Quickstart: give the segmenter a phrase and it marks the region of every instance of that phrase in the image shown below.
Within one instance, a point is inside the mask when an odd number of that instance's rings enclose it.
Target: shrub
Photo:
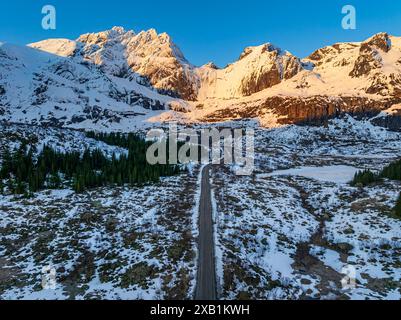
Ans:
[[[401,192],[397,200],[394,210],[395,215],[399,218],[401,218]]]

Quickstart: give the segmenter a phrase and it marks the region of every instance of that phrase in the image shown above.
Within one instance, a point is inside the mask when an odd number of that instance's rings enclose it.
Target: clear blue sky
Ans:
[[[163,0],[112,0],[108,1],[76,0],[13,0],[0,2],[0,41],[23,44],[49,38],[60,37],[74,39],[80,34],[108,29],[116,25],[137,31],[154,28],[159,32],[168,32],[189,60],[198,66],[211,60],[222,66],[237,59],[244,47],[271,42],[301,57],[306,56],[319,47],[341,41],[360,41],[380,31],[386,31],[395,35],[401,35],[401,0],[383,0],[379,1],[367,0],[307,0],[303,1],[291,0],[284,1],[256,0],[199,0]],[[41,28],[41,7],[46,4],[53,4],[57,10],[57,31],[46,31]],[[342,30],[341,25],[341,7],[347,4],[353,4],[357,10],[357,30]]]

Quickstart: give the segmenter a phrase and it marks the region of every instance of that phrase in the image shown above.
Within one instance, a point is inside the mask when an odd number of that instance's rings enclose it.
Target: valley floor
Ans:
[[[269,130],[257,130],[255,144],[255,171],[252,176],[238,177],[231,166],[212,166],[210,170],[212,209],[215,222],[215,249],[218,298],[223,299],[401,299],[401,221],[392,215],[392,210],[401,188],[399,183],[387,181],[366,188],[354,188],[348,184],[356,170],[368,168],[378,170],[401,156],[401,135],[349,118],[332,121],[328,128],[291,126]],[[159,184],[138,188],[127,187],[101,188],[77,195],[70,190],[43,191],[28,199],[14,196],[0,196],[0,299],[192,299],[195,291],[197,266],[197,223],[200,192],[200,168],[196,167],[188,173],[164,179]],[[0,150],[7,144],[17,144],[20,137],[35,136],[61,148],[78,148],[83,144],[114,152],[125,152],[83,137],[81,133],[56,129],[14,127],[3,129],[0,135]],[[42,290],[42,269],[47,266],[55,267],[57,284],[55,289]],[[356,277],[356,288],[343,290],[342,281],[347,275]]]
[[[212,174],[213,179],[217,228],[218,275],[222,299],[401,299],[401,221],[391,214],[401,188],[399,183],[389,181],[366,188],[352,188],[349,183],[358,169],[379,170],[400,155],[400,136],[349,118],[341,121],[333,121],[328,128],[290,127],[257,133],[256,170],[255,175],[248,177],[236,177],[229,167],[214,167]],[[343,290],[342,282],[347,280],[346,275],[356,280],[356,287],[350,290]]]

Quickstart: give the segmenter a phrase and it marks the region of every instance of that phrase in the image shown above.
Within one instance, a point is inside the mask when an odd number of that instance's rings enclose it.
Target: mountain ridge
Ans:
[[[335,116],[345,112],[370,110],[367,114],[376,116],[392,106],[391,117],[398,116],[399,112],[394,112],[394,106],[401,102],[401,38],[379,33],[362,42],[338,43],[318,49],[306,58],[301,59],[270,43],[245,48],[237,60],[223,68],[218,68],[212,63],[197,67],[190,63],[168,34],[158,33],[153,29],[136,33],[118,26],[106,31],[81,35],[77,40],[59,39],[50,39],[27,45],[27,47],[65,59],[51,68],[44,61],[42,67],[53,76],[63,68],[62,75],[67,78],[67,74],[78,82],[77,86],[82,85],[74,72],[85,67],[86,79],[94,77],[104,83],[96,85],[95,79],[92,86],[74,91],[89,91],[83,99],[78,95],[75,102],[85,105],[84,111],[96,109],[96,113],[109,112],[119,112],[118,106],[130,114],[132,105],[140,109],[136,113],[143,114],[142,109],[158,111],[150,116],[151,121],[163,122],[167,119],[187,122],[222,121],[244,118],[256,118],[263,125],[295,123]],[[101,98],[99,103],[87,103],[88,97],[107,83],[106,99]],[[12,114],[13,102],[9,100],[8,112]],[[5,84],[0,83],[1,91],[8,92]],[[119,106],[111,101],[104,102],[109,98],[123,104]],[[0,53],[0,70],[5,66]],[[1,102],[8,93],[2,93],[0,97]],[[66,86],[59,80],[58,87]],[[64,121],[63,124],[71,125],[71,121]],[[33,84],[25,83],[24,88]],[[5,114],[5,106],[0,106]],[[121,121],[124,117],[117,116]]]

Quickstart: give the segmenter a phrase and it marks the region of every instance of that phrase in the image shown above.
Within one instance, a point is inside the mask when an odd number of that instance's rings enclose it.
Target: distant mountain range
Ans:
[[[328,118],[347,113],[370,118],[375,123],[397,129],[401,127],[401,38],[382,33],[376,35],[361,43],[339,43],[318,50],[303,60],[269,43],[245,49],[237,61],[219,70],[212,62],[198,68],[191,64],[166,33],[159,34],[153,29],[136,34],[119,27],[107,31],[82,35],[75,41],[64,39],[51,39],[31,44],[25,47],[0,43],[0,118],[8,121],[85,128],[128,130],[171,120],[188,123],[225,121],[243,119],[257,119],[262,126],[270,127],[292,123],[320,123]]]

